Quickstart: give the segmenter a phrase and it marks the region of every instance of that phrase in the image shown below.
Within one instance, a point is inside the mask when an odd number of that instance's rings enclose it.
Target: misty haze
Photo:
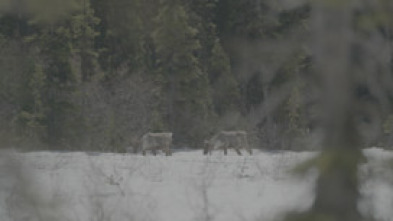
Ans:
[[[0,221],[393,221],[393,0],[159,0],[0,0]]]

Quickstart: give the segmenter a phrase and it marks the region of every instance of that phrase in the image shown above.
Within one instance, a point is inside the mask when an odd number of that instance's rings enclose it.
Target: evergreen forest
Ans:
[[[325,82],[317,65],[320,58],[312,44],[326,33],[316,28],[312,3],[305,1],[237,0],[61,0],[0,0],[0,144],[6,147],[20,147],[30,149],[124,151],[128,147],[138,147],[140,138],[146,132],[173,132],[174,147],[202,148],[203,140],[222,130],[246,130],[252,147],[277,150],[281,149],[302,150],[317,147],[314,142],[323,123],[320,108],[325,98],[320,92]],[[388,10],[393,8],[389,0],[375,5],[364,0],[349,10],[351,17],[349,26],[357,36],[350,44],[350,61],[357,76],[352,91],[361,107],[356,119],[361,128],[367,125],[361,144],[391,146],[393,90],[391,83],[393,66],[392,49],[393,20]],[[323,64],[327,69],[335,64],[327,59]],[[329,33],[334,33],[338,23],[333,21]]]

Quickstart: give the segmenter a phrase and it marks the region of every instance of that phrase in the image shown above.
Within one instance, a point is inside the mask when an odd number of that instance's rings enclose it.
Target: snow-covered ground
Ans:
[[[231,152],[226,157],[220,152],[216,152],[211,156],[203,156],[201,151],[179,151],[170,156],[144,156],[130,154],[94,153],[75,152],[71,153],[47,152],[17,153],[2,154],[0,158],[0,221],[34,220],[41,221],[51,220],[62,221],[164,221],[245,220],[249,221],[258,220],[270,221],[277,218],[286,211],[305,210],[311,206],[314,196],[313,190],[317,174],[314,170],[301,176],[290,173],[291,169],[297,164],[316,155],[312,152],[269,152],[255,151],[254,155],[238,156]],[[364,214],[371,214],[380,221],[393,221],[393,194],[390,176],[392,171],[387,169],[387,162],[393,158],[393,153],[374,148],[365,151],[368,160],[359,171],[362,182],[361,191],[363,199],[358,206]]]

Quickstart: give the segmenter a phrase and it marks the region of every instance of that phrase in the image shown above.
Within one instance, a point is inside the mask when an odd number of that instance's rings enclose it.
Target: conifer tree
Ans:
[[[376,48],[383,48],[385,44],[380,35],[375,17],[371,16],[363,3],[355,4],[355,1],[335,1],[325,0],[312,3],[312,29],[314,38],[312,48],[315,61],[315,72],[319,77],[322,95],[319,99],[322,111],[320,122],[323,129],[322,152],[314,162],[320,173],[316,184],[316,195],[314,203],[310,211],[288,216],[286,220],[324,220],[328,221],[349,220],[372,220],[373,217],[363,217],[358,208],[358,203],[360,199],[358,170],[360,165],[365,159],[361,148],[369,143],[370,136],[382,126],[379,119],[390,105],[387,101],[386,85],[391,83],[381,81],[381,76],[390,75],[391,71],[385,68],[391,64],[381,57],[370,60],[371,55]],[[377,42],[373,41],[374,37],[382,40]],[[377,2],[374,6],[380,6],[381,2]]]
[[[232,71],[229,57],[223,47],[220,39],[218,36],[217,25],[215,24],[217,17],[216,13],[217,7],[217,2],[212,0],[205,0],[201,1],[192,1],[190,5],[190,19],[192,24],[197,28],[198,32],[196,36],[201,44],[201,49],[197,57],[201,64],[202,70],[208,73],[211,90],[211,94],[215,112],[219,117],[232,112],[238,112],[240,104],[240,93],[237,79],[235,77]]]
[[[162,79],[163,89],[162,93],[165,99],[163,105],[167,105],[167,120],[168,128],[174,132],[175,136],[175,141],[185,144],[186,141],[190,141],[195,145],[197,141],[201,140],[205,131],[201,128],[206,128],[209,119],[212,113],[208,75],[204,72],[196,55],[201,49],[200,41],[196,37],[198,30],[194,27],[190,25],[189,13],[180,1],[172,0],[167,0],[162,3],[160,10],[156,19],[156,28],[153,34],[153,38],[156,49],[157,75]]]

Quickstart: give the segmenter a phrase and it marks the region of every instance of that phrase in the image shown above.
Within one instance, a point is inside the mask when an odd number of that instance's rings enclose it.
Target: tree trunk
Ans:
[[[359,196],[358,188],[357,169],[359,162],[362,158],[362,154],[359,141],[360,139],[356,126],[355,119],[355,111],[356,101],[353,93],[355,86],[353,69],[350,59],[350,53],[352,42],[352,29],[351,25],[352,13],[352,8],[351,0],[343,1],[339,2],[335,1],[325,0],[325,1],[315,1],[312,17],[314,38],[313,47],[316,60],[317,71],[321,74],[321,78],[324,83],[323,93],[324,107],[325,112],[323,122],[325,131],[323,143],[323,151],[320,160],[327,163],[320,167],[320,175],[317,182],[316,197],[312,210],[317,217],[325,217],[329,220],[337,220],[356,221],[360,220],[360,215],[357,209],[357,204]]]
[[[341,1],[321,0],[313,2],[313,8],[311,17],[313,38],[312,47],[315,58],[316,70],[322,81],[322,98],[323,104],[322,123],[324,130],[324,139],[322,143],[323,150],[318,160],[320,174],[316,186],[316,198],[310,211],[290,218],[290,220],[311,220],[316,221],[320,220],[333,221],[361,221],[361,216],[357,209],[357,204],[359,196],[357,172],[358,166],[363,157],[360,146],[360,136],[356,124],[355,114],[357,102],[353,92],[355,88],[355,76],[350,58],[351,47],[353,43],[352,28],[352,8],[351,0]]]

